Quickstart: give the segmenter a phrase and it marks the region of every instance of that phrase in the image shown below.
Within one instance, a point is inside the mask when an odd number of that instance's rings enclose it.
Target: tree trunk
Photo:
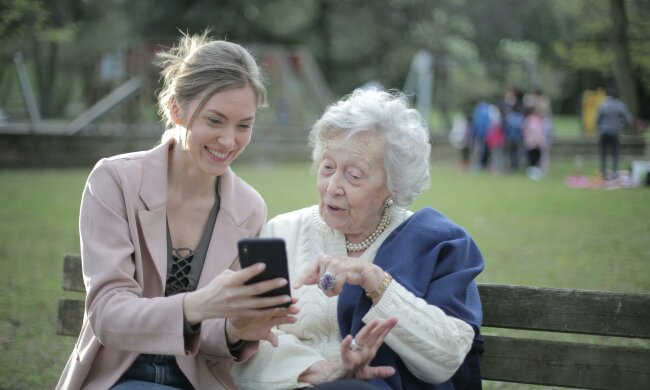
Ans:
[[[331,80],[334,73],[333,67],[332,50],[332,42],[330,18],[330,13],[332,9],[332,5],[331,0],[319,0],[319,9],[316,21],[316,30],[319,32],[321,44],[320,61],[323,65],[322,69],[326,79]]]
[[[43,87],[41,98],[41,102],[42,112],[47,116],[53,116],[56,114],[55,109],[56,105],[53,100],[55,98],[54,91],[54,82],[55,82],[58,59],[59,47],[59,43],[50,42],[47,46],[47,58],[44,64],[44,68],[41,73],[43,77],[42,83]],[[58,98],[62,98],[61,93],[55,97]]]
[[[41,114],[45,117],[56,115],[55,109],[56,105],[52,99],[62,98],[54,93],[54,88],[55,82],[58,72],[58,67],[59,43],[52,41],[50,42],[42,41],[38,38],[34,38],[33,56],[40,107]],[[61,0],[51,1],[49,7],[51,20],[50,24],[52,28],[58,29],[63,27],[63,13]],[[65,104],[61,101],[60,104]]]
[[[634,117],[638,118],[638,101],[636,84],[633,73],[629,49],[628,35],[627,30],[628,22],[625,10],[625,0],[610,0],[610,5],[612,13],[613,35],[613,42],[615,57],[615,74],[617,87],[621,98],[627,105]]]

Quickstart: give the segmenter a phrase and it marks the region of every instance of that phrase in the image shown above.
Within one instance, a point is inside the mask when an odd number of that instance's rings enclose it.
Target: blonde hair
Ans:
[[[156,58],[156,64],[162,67],[161,75],[163,80],[163,86],[158,95],[158,111],[164,124],[165,130],[161,140],[163,142],[170,138],[174,138],[180,141],[185,138],[185,134],[181,134],[173,119],[172,105],[176,104],[181,107],[188,102],[203,96],[187,127],[190,128],[197,114],[208,100],[216,93],[226,90],[246,87],[250,85],[254,91],[258,108],[267,105],[267,93],[263,81],[263,77],[253,56],[243,47],[235,43],[219,40],[214,40],[208,37],[208,29],[202,35],[189,35],[184,33],[176,46],[165,52],[157,53]]]

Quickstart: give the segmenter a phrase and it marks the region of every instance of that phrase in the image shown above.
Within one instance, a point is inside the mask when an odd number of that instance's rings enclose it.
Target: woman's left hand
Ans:
[[[343,366],[347,377],[362,379],[385,378],[394,375],[395,369],[390,366],[369,366],[370,363],[383,343],[384,339],[389,332],[394,328],[398,321],[394,316],[384,321],[379,321],[375,320],[366,325],[358,332],[354,338],[350,335],[346,336],[342,341],[341,346],[341,357]]]
[[[291,306],[287,308],[281,307],[272,309],[267,315],[255,317],[246,316],[228,317],[226,323],[226,335],[229,343],[234,343],[239,340],[246,340],[250,341],[263,340],[269,341],[274,347],[278,347],[278,340],[277,336],[271,329],[282,324],[288,324],[293,323],[297,320],[295,316],[299,310],[295,305],[297,303],[297,299],[293,297]]]
[[[319,285],[323,291],[328,296],[334,296],[340,293],[345,283],[355,285],[359,285],[367,292],[376,290],[380,285],[384,277],[384,272],[380,267],[362,259],[352,257],[320,255],[317,260],[309,263],[294,283],[294,288],[299,288],[304,285]],[[331,286],[322,286],[321,281],[325,274],[325,281],[332,281]]]
[[[386,336],[394,327],[397,323],[397,319],[393,317],[383,321],[373,321],[365,326],[359,331],[354,339],[349,335],[341,341],[341,361],[333,362],[324,360],[317,362],[311,366],[300,375],[299,381],[315,385],[343,378],[352,378],[366,380],[378,378],[386,378],[395,374],[395,369],[390,366],[373,366],[369,365]]]

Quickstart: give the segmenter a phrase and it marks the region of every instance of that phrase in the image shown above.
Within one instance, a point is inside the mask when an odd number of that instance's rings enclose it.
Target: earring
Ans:
[[[391,208],[394,202],[393,198],[389,196],[385,202],[385,209],[387,209]]]

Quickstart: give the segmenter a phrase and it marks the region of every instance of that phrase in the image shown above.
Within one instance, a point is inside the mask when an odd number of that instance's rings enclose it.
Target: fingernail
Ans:
[[[285,279],[281,279],[278,283],[278,286],[283,286],[287,284],[289,282]]]

